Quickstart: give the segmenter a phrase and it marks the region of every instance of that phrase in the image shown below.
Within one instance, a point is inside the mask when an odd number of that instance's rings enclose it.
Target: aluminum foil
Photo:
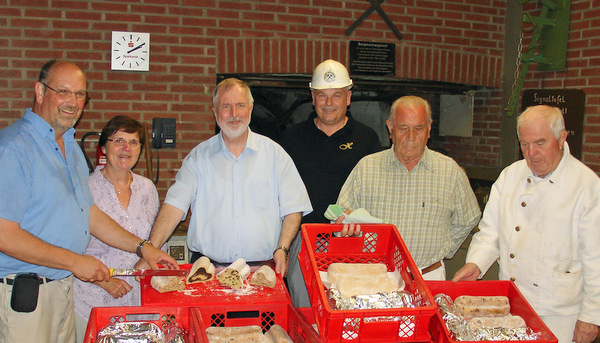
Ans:
[[[362,295],[350,297],[343,297],[337,288],[332,288],[327,291],[330,305],[333,309],[342,310],[359,310],[380,309],[403,308],[413,308],[418,307],[418,302],[412,294],[404,290],[393,292],[378,293],[373,295]],[[402,317],[378,316],[380,317],[368,317],[364,318],[364,322],[381,321],[397,321],[402,320]]]
[[[481,328],[473,330],[469,329],[465,319],[456,308],[452,300],[448,295],[440,293],[434,296],[434,299],[449,331],[453,337],[450,337],[456,341],[485,341],[532,340],[536,340],[541,337],[541,333],[535,332],[530,328],[526,327],[520,328]]]
[[[128,322],[124,323],[116,323],[110,324],[100,330],[97,336],[97,343],[114,343],[125,342],[148,343],[161,343],[165,342],[164,334],[156,324],[145,322]]]
[[[173,320],[167,321],[163,324],[162,330],[164,334],[166,343],[188,343],[188,333],[186,329],[176,322],[173,317]]]

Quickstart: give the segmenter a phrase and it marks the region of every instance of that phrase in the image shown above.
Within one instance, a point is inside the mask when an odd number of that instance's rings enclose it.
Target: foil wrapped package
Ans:
[[[498,341],[521,340],[526,341],[539,339],[542,333],[534,332],[530,327],[512,328],[496,328],[488,327],[473,329],[469,328],[467,321],[460,313],[454,305],[453,301],[448,295],[440,293],[434,296],[434,299],[445,323],[454,340],[457,341]]]
[[[162,330],[164,334],[166,343],[188,343],[188,331],[175,321],[173,320],[167,322],[163,324]]]
[[[350,297],[343,297],[337,288],[331,288],[327,290],[328,298],[331,307],[338,310],[358,310],[381,309],[404,308],[413,308],[418,307],[418,302],[412,294],[404,290],[392,292],[379,293],[371,295],[361,295]],[[398,321],[403,319],[400,317],[381,317],[368,317],[364,318],[364,322],[381,321]]]
[[[126,322],[124,323],[114,323],[108,325],[98,332],[97,337],[97,343],[127,343],[131,342],[142,343],[161,343],[165,342],[164,334],[160,328],[155,323],[141,322]]]

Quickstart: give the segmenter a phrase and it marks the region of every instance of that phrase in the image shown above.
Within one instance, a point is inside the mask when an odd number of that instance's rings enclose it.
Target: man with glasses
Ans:
[[[119,249],[138,253],[155,269],[159,263],[178,268],[174,259],[122,228],[94,204],[88,185],[88,169],[82,153],[74,139],[74,125],[81,116],[87,99],[85,72],[69,61],[53,60],[44,65],[35,86],[35,98],[33,107],[26,110],[22,118],[0,132],[0,234],[0,342],[75,342],[75,334],[72,286],[72,275],[82,280],[91,282],[109,279],[109,268],[92,256],[83,255],[91,234],[102,241]]]

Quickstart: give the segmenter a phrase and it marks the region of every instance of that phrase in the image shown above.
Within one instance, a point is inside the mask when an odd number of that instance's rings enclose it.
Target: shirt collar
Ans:
[[[257,134],[255,133],[248,127],[248,134],[244,151],[248,150],[259,151],[258,144],[256,138]],[[230,153],[224,141],[223,136],[223,131],[221,130],[218,134],[217,145],[214,153],[225,152]]]
[[[551,183],[560,185],[565,182],[566,172],[569,161],[570,156],[570,149],[566,140],[563,145],[563,153],[560,161],[558,167],[550,173],[544,178],[542,179],[538,177],[527,167],[524,173],[526,174],[523,177],[524,180],[528,180],[530,182],[537,182],[547,180]]]
[[[351,132],[353,126],[352,117],[350,111],[346,111],[346,116],[348,119],[345,125],[337,131],[331,136],[333,136],[339,133],[340,132],[344,132],[346,131]],[[313,128],[313,129],[318,131],[322,133],[322,132],[316,125],[314,119],[318,117],[317,116],[316,111],[312,111],[310,115],[309,116],[308,120]]]
[[[424,168],[428,170],[433,170],[434,168],[433,157],[431,151],[426,146],[423,153],[421,158],[417,164],[411,171],[421,168]],[[408,171],[406,167],[398,160],[394,152],[394,145],[388,150],[387,156],[387,160],[388,168],[393,168],[398,167],[402,168],[407,171]]]
[[[37,114],[33,112],[31,108],[27,108],[23,117],[26,120],[30,122],[35,130],[39,132],[41,136],[54,141],[56,140],[55,129],[45,120]],[[71,126],[63,135],[63,140],[68,141],[74,141],[74,137],[75,129]]]

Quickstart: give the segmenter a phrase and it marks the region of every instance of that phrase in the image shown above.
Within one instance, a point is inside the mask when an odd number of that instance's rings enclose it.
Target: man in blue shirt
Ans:
[[[252,132],[248,127],[253,107],[253,99],[249,88],[244,82],[236,79],[226,79],[219,83],[213,93],[213,111],[221,132],[195,147],[184,160],[174,183],[169,190],[152,229],[150,239],[154,245],[159,246],[167,240],[187,212],[191,207],[191,218],[187,236],[188,247],[194,252],[192,258],[204,255],[216,262],[228,263],[240,258],[250,261],[274,260],[276,272],[286,275],[288,249],[298,230],[302,215],[309,213],[312,209],[306,189],[289,155],[276,143],[264,136]]]
[[[74,125],[81,115],[87,100],[86,79],[83,71],[72,62],[53,60],[44,65],[35,86],[35,98],[33,109],[27,109],[22,118],[0,132],[0,234],[0,342],[75,342],[72,284],[72,274],[84,281],[109,280],[109,268],[92,256],[83,255],[91,234],[109,245],[142,255],[154,269],[159,262],[178,268],[176,262],[164,252],[151,246],[125,230],[95,206],[88,185],[88,170],[82,153],[74,139]],[[30,273],[35,286],[33,290],[21,288],[21,274]],[[35,302],[35,288],[39,294]]]

